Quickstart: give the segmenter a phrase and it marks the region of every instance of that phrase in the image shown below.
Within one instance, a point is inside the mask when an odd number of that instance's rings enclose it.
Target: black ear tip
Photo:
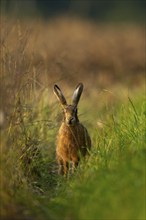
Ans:
[[[54,89],[59,89],[60,91],[60,89],[56,83],[54,86]]]
[[[82,91],[84,86],[83,83],[80,82],[77,86],[77,89],[79,86],[81,90],[82,88]]]
[[[83,83],[81,82],[80,81],[79,85],[83,86]]]

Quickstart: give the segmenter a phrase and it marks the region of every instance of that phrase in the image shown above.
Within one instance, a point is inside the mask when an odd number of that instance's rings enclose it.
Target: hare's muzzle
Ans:
[[[72,118],[66,120],[66,121],[68,125],[72,125],[75,124],[75,118],[72,117]]]

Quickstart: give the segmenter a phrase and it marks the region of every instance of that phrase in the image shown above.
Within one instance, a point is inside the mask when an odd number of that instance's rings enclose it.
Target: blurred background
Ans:
[[[0,0],[1,16],[1,44],[2,52],[1,61],[2,65],[0,70],[2,79],[0,89],[4,111],[7,116],[9,112],[13,108],[13,104],[18,94],[27,97],[33,86],[36,96],[39,96],[41,90],[49,90],[50,103],[52,99],[52,87],[54,83],[58,82],[68,91],[68,95],[74,86],[82,80],[85,85],[85,93],[86,97],[96,95],[97,90],[119,88],[119,86],[127,88],[139,87],[145,82],[145,1],[141,0],[135,0],[119,1],[113,0],[109,1],[81,0],[76,1],[70,0]]]
[[[0,0],[1,16],[1,44],[2,52],[1,61],[2,65],[1,70],[1,78],[2,76],[0,91],[1,89],[3,108],[7,116],[18,93],[24,94],[28,97],[27,93],[33,87],[38,95],[42,89],[48,89],[50,96],[52,96],[52,86],[56,81],[66,88],[69,94],[70,88],[82,80],[85,85],[85,96],[96,94],[97,90],[110,89],[114,87],[125,86],[127,89],[141,86],[145,80],[145,10],[146,2],[142,0],[135,0],[119,1],[113,0],[109,1],[81,0],[76,1],[70,0]],[[24,84],[28,87],[26,92]]]

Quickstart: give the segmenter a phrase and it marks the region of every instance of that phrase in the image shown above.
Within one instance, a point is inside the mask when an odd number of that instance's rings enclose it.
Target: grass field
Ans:
[[[69,18],[60,18],[49,22],[39,21],[18,21],[4,17],[1,20],[1,48],[0,89],[1,95],[0,118],[1,140],[1,162],[0,171],[1,187],[0,192],[1,200],[0,209],[1,219],[15,219],[88,220],[146,220],[145,205],[146,192],[145,185],[145,156],[146,152],[145,125],[146,108],[145,97],[145,44],[144,27],[132,25],[114,25],[92,24],[88,22]],[[52,90],[54,83],[59,84],[69,101],[76,84],[81,81],[84,83],[85,88],[79,104],[79,119],[87,127],[92,139],[92,147],[89,157],[82,161],[74,175],[67,178],[58,176],[55,154],[55,142],[58,129],[62,119],[61,109]]]

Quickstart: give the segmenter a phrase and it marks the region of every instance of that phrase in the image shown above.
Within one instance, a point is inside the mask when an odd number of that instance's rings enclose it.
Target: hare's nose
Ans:
[[[74,119],[75,118],[71,118],[66,122],[70,125],[71,125]]]

